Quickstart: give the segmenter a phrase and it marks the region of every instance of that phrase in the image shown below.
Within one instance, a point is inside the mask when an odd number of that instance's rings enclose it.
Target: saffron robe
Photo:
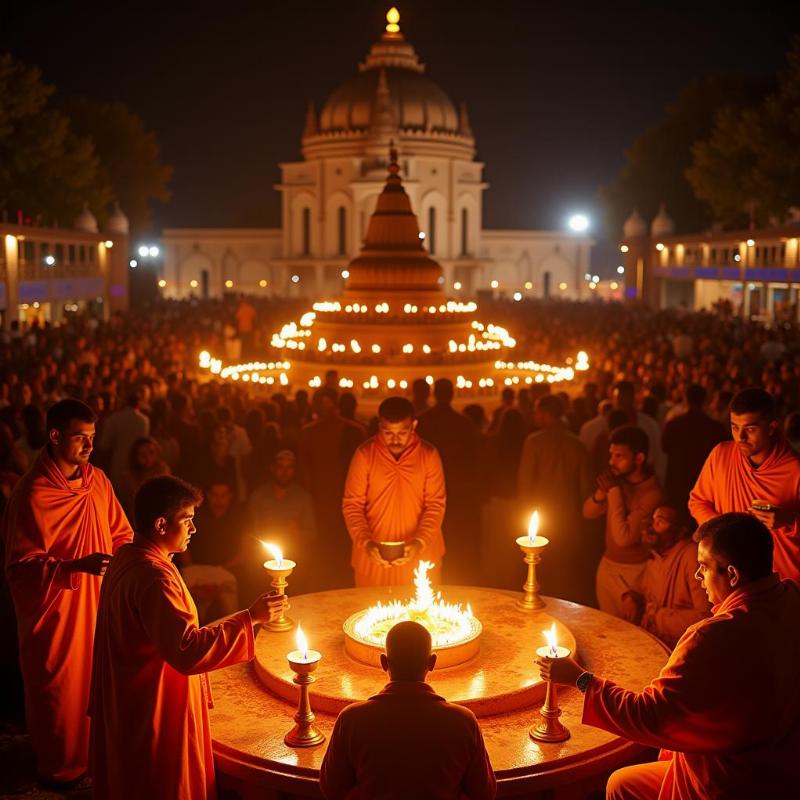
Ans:
[[[5,569],[15,608],[18,631],[21,669],[24,678],[26,721],[36,755],[38,775],[47,780],[72,781],[88,770],[89,721],[87,711],[95,621],[102,577],[85,573],[69,573],[63,563],[98,552],[111,554],[132,537],[131,528],[104,472],[90,465],[80,467],[80,478],[68,482],[44,447],[30,470],[16,484],[4,517]]]
[[[412,433],[411,441],[398,460],[393,456],[379,435],[367,440],[355,452],[348,471],[342,504],[343,515],[353,544],[351,561],[357,586],[411,585],[417,562],[409,562],[402,566],[384,567],[374,561],[365,550],[364,543],[369,540],[377,542],[405,541],[416,537],[424,544],[418,559],[432,561],[439,569],[445,550],[442,528],[446,502],[445,483],[441,459],[435,447]]]
[[[453,800],[465,796],[471,800],[490,800],[495,797],[496,781],[477,720],[471,710],[449,703],[424,682],[391,681],[377,694],[366,701],[348,706],[338,716],[321,768],[320,787],[327,800],[371,800],[375,798],[406,800]]]
[[[103,585],[98,614],[90,703],[91,727],[91,761],[94,797],[112,800],[174,800],[179,797],[200,800],[217,797],[208,713],[211,697],[206,672],[252,659],[254,652],[253,622],[246,609],[214,625],[199,628],[196,607],[175,565],[156,545],[137,535],[132,543],[122,548],[110,566]]]
[[[690,495],[689,511],[699,525],[721,514],[731,512],[748,512],[754,499],[765,500],[784,511],[800,514],[800,459],[783,439],[778,439],[764,462],[756,469],[734,441],[721,443],[711,452]],[[800,582],[800,517],[796,517],[792,523],[772,529],[774,547],[773,566],[781,578]]]
[[[698,800],[724,798],[793,798],[797,796],[797,759],[800,747],[800,638],[794,633],[800,629],[800,589],[792,581],[781,581],[776,574],[735,591],[711,610],[713,615],[692,626],[684,633],[659,676],[641,692],[629,691],[596,676],[592,678],[584,698],[583,722],[648,746],[664,748],[660,758],[671,760],[658,795],[659,800]]]

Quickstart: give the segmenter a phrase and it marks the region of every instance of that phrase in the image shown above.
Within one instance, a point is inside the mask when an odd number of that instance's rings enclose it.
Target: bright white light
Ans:
[[[225,287],[229,289],[232,288],[233,288],[233,281],[229,279],[225,281]]]
[[[657,251],[662,251],[665,249],[665,245],[662,243],[660,242],[655,245]]]
[[[148,251],[150,256],[151,257],[155,258],[156,256],[157,258],[160,253],[160,249],[156,246],[150,246]]]
[[[167,284],[166,281],[167,280],[161,279],[158,282],[158,286],[161,288],[165,288]]]
[[[497,289],[499,286],[499,282],[496,280],[492,280],[490,285],[492,289]]]
[[[580,233],[588,230],[590,223],[589,217],[587,215],[580,213],[571,215],[567,224],[572,231]]]
[[[291,281],[296,284],[300,282],[300,276],[296,274],[295,274],[291,276]]]
[[[559,289],[562,291],[564,291],[568,288],[568,284],[565,282],[561,282],[559,285]]]
[[[591,280],[595,283],[599,283],[600,279],[598,275],[594,275]]]
[[[268,284],[266,280],[265,279],[261,279],[259,282],[259,286],[262,288],[266,288]]]
[[[138,248],[138,252],[139,256],[144,258],[148,256],[149,254],[149,249],[147,246],[143,245]]]
[[[134,259],[131,259],[129,262],[129,266],[132,268],[136,268],[138,266],[138,262]]]
[[[461,282],[457,281],[453,284],[454,288],[457,291],[461,290],[462,286]]]
[[[419,232],[418,236],[420,240],[423,240],[427,237],[426,236],[425,232],[421,232],[423,231]]]
[[[520,292],[515,292],[512,298],[516,301],[521,301],[522,299],[522,293]]]
[[[590,273],[586,273],[585,276],[585,280],[590,281],[592,277]]]
[[[526,290],[530,290],[533,288],[533,284],[531,281],[527,281],[524,285],[524,286]]]
[[[625,273],[625,269],[623,265],[621,265],[617,267],[617,273],[619,274],[623,274]]]
[[[51,255],[47,255],[44,260],[46,265],[49,266],[53,266],[55,263],[55,257]]]
[[[109,240],[105,240],[104,244],[107,249],[109,249],[113,248],[113,241]]]
[[[342,270],[341,275],[341,276],[344,280],[348,279],[350,275],[349,270]]]
[[[746,240],[746,245],[749,247],[753,247],[755,244],[755,240],[754,240],[751,238],[750,238]]]
[[[194,279],[190,281],[190,287],[193,288],[197,288],[198,286],[198,281]]]
[[[624,244],[620,246],[620,252],[625,253],[629,252],[629,247],[626,245]]]

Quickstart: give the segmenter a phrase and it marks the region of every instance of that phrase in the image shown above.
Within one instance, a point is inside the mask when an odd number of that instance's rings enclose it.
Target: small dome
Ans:
[[[127,217],[120,208],[118,203],[115,202],[113,211],[109,217],[106,226],[107,233],[112,233],[120,235],[128,235],[130,230],[130,224]]]
[[[657,214],[652,221],[650,229],[652,236],[668,235],[674,232],[674,223],[667,213],[664,202],[662,203]]]
[[[78,216],[74,221],[73,226],[75,229],[90,233],[98,233],[98,224],[96,218],[89,209],[88,203],[84,203],[82,210]]]
[[[646,235],[647,229],[646,223],[639,213],[638,209],[634,209],[630,216],[625,222],[623,228],[623,233],[626,238],[634,238],[644,236]]]
[[[383,70],[369,69],[362,72],[336,89],[325,103],[321,111],[319,130],[323,132],[332,132],[369,129],[381,71],[385,71],[385,79],[389,92],[389,100],[397,126],[401,130],[412,130],[453,133],[459,133],[459,114],[453,102],[441,88],[421,72],[384,65]]]

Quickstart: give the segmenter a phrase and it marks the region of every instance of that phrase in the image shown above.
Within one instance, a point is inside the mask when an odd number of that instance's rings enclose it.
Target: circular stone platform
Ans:
[[[527,611],[517,606],[517,596],[474,587],[440,586],[443,598],[450,603],[470,603],[475,616],[483,625],[479,652],[463,664],[433,671],[428,679],[435,690],[449,700],[469,707],[479,718],[530,707],[543,700],[545,688],[534,663],[536,648],[546,644],[542,631],[555,621],[559,643],[576,653],[576,643],[573,634],[560,620],[548,614],[548,608],[538,611]],[[376,694],[386,683],[386,675],[378,668],[361,663],[347,654],[342,623],[352,615],[380,601],[405,600],[413,595],[413,587],[383,587],[379,588],[340,590],[290,598],[289,618],[301,623],[311,648],[322,652],[322,660],[315,674],[316,680],[309,688],[312,708],[317,711],[335,714],[349,704]],[[274,633],[262,630],[256,641],[255,671],[262,683],[274,693],[292,703],[297,703],[298,691],[286,658],[287,653],[295,649],[294,632]]]

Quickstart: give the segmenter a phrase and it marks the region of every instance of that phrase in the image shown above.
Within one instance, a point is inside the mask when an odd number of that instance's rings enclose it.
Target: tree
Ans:
[[[110,188],[100,179],[100,165],[91,139],[75,134],[68,117],[48,105],[54,89],[42,82],[40,71],[16,61],[12,56],[4,54],[0,56],[0,210],[13,220],[19,212],[32,219],[69,226],[86,201],[94,208],[100,208],[111,201]]]
[[[635,207],[647,220],[654,216],[662,201],[679,230],[698,230],[708,226],[711,220],[710,208],[696,196],[685,174],[692,161],[692,148],[694,143],[707,137],[713,128],[717,113],[726,108],[740,109],[756,104],[771,85],[763,80],[730,76],[720,76],[694,82],[688,85],[668,108],[664,121],[640,134],[626,154],[626,163],[614,181],[600,191],[606,211],[608,229],[615,233],[620,232],[624,221]]]
[[[160,161],[160,148],[154,133],[147,131],[141,118],[119,103],[101,103],[86,98],[67,100],[63,106],[78,133],[92,140],[99,160],[101,180],[111,188],[114,196],[128,217],[134,230],[145,230],[151,223],[150,203],[154,201],[165,202],[171,197],[167,187],[174,170]]]
[[[686,171],[686,176],[697,198],[708,204],[717,220],[728,226],[761,225],[787,218],[800,203],[800,66],[800,36],[788,54],[788,69],[781,75],[777,89],[766,97],[757,108],[724,109],[716,115],[714,126],[707,137],[693,145],[693,161]]]

